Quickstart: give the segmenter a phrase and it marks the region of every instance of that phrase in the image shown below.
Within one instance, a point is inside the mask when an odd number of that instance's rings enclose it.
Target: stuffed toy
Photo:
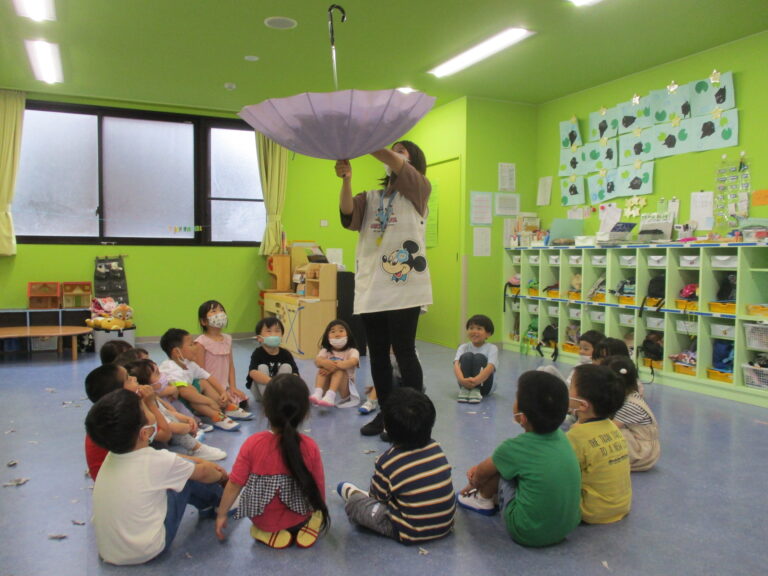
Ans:
[[[103,299],[96,299],[92,303],[92,312],[97,304],[101,311],[95,312],[96,316],[86,320],[86,324],[94,329],[107,330],[122,330],[134,327],[132,319],[133,315],[133,310],[129,305],[125,304],[111,305],[115,302],[110,298]],[[104,311],[106,307],[111,309],[109,312]],[[112,303],[103,301],[112,300]],[[98,300],[101,302],[95,303]]]

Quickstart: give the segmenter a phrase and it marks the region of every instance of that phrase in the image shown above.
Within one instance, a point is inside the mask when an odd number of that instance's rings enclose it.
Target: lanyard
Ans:
[[[385,193],[383,190],[380,196],[379,207],[377,214],[377,218],[380,223],[380,233],[379,244],[380,244],[389,222],[392,212],[392,205],[397,192],[393,191],[389,197],[386,209],[384,207],[384,197]]]

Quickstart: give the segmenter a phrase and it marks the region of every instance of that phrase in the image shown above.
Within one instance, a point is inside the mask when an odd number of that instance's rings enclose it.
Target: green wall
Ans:
[[[768,107],[765,102],[768,91],[768,31],[648,70],[541,105],[538,111],[538,141],[536,145],[536,171],[539,176],[555,175],[552,198],[554,204],[539,211],[546,223],[555,217],[565,217],[566,209],[559,206],[556,190],[559,155],[559,122],[577,115],[583,135],[587,132],[589,112],[630,100],[633,94],[646,95],[652,90],[663,89],[673,80],[680,84],[708,77],[714,68],[721,72],[733,71],[737,106],[739,111],[740,135],[738,146],[716,150],[678,155],[657,160],[654,169],[654,194],[649,197],[648,213],[656,207],[655,198],[662,197],[669,199],[674,196],[681,200],[680,222],[689,219],[689,192],[703,190],[713,191],[715,187],[715,172],[725,152],[731,160],[737,159],[739,151],[745,150],[752,161],[751,169],[753,190],[768,188],[768,167],[764,164],[768,156]],[[768,217],[768,206],[750,209],[750,215],[754,217]],[[597,230],[597,216],[589,219],[589,231]],[[619,206],[623,208],[624,200],[618,200]]]
[[[251,332],[260,317],[258,290],[269,286],[263,257],[258,255],[258,248],[246,247],[124,246],[43,245],[21,244],[15,257],[0,257],[0,308],[27,308],[26,291],[28,281],[87,281],[93,279],[95,257],[125,255],[125,265],[131,304],[134,309],[137,337],[159,337],[167,328],[176,327],[198,333],[197,308],[204,300],[213,299],[220,300],[228,311],[230,322],[227,330],[231,333]]]

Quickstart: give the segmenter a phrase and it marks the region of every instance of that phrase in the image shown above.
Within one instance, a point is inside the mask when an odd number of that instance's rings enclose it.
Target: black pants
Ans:
[[[415,350],[415,339],[421,307],[363,314],[361,316],[365,327],[373,382],[380,403],[385,402],[392,388],[392,367],[390,359],[390,346],[393,351],[402,375],[402,385],[421,391],[423,387],[423,375],[421,366]]]

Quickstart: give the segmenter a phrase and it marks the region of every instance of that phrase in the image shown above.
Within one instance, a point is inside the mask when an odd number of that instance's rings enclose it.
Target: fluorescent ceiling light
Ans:
[[[25,40],[25,44],[34,75],[39,80],[50,84],[59,83],[63,81],[62,69],[58,44],[48,42],[41,40],[32,41],[30,40]]]
[[[568,0],[571,2],[576,6],[580,7],[583,6],[587,6],[595,4],[603,0]]]
[[[29,18],[36,21],[56,21],[56,15],[53,0],[14,0],[15,10],[19,16]]]
[[[534,34],[534,32],[521,28],[509,28],[462,53],[429,71],[429,73],[439,78],[453,74],[489,57],[494,54]]]
[[[400,87],[396,89],[398,91],[404,94],[409,94],[415,92],[416,92],[416,90],[408,86],[403,86],[405,87]]]

